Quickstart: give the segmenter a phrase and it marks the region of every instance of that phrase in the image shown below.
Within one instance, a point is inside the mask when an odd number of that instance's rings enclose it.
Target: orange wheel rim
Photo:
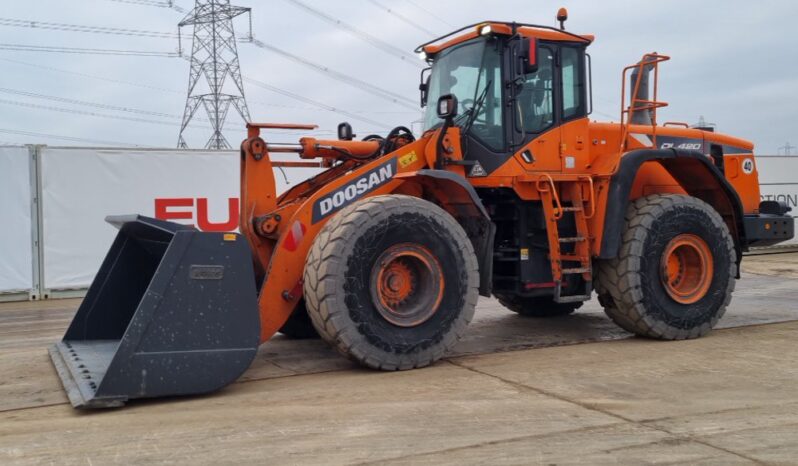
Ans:
[[[661,280],[666,291],[673,300],[681,304],[693,304],[702,299],[708,292],[712,282],[714,269],[713,257],[708,245],[702,238],[691,234],[680,234],[672,239],[665,248],[661,261]]]
[[[390,247],[377,259],[372,270],[370,289],[373,303],[382,317],[392,324],[403,327],[413,327],[425,322],[435,314],[443,298],[444,284],[443,271],[438,261],[429,249],[415,243],[402,243]]]

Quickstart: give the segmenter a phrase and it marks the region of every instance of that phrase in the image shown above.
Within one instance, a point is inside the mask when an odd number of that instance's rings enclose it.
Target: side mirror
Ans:
[[[429,72],[432,68],[425,68],[421,73],[419,88],[420,92],[420,104],[422,108],[426,107],[428,100],[429,86],[430,82],[430,78],[429,74],[425,77],[425,73]]]
[[[537,38],[523,38],[519,49],[518,64],[518,69],[524,74],[534,73],[538,70],[537,51]]]
[[[352,129],[351,125],[347,122],[343,122],[338,125],[337,131],[338,139],[345,141],[351,141],[355,136]]]
[[[450,120],[457,116],[458,108],[458,102],[456,96],[452,94],[448,94],[440,97],[437,104],[437,114],[439,118],[446,120]]]

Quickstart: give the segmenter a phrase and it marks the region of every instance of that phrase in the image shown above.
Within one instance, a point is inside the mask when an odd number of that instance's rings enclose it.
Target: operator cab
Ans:
[[[466,171],[470,177],[488,176],[515,156],[527,169],[559,171],[565,168],[578,168],[577,156],[563,158],[562,166],[559,158],[536,156],[545,153],[558,153],[562,144],[566,147],[577,142],[567,139],[587,135],[587,116],[590,112],[589,95],[589,65],[585,49],[593,40],[592,36],[578,35],[551,27],[516,23],[486,22],[466,27],[421,46],[415,50],[430,66],[421,73],[421,104],[427,107],[423,121],[423,131],[437,129],[442,123],[434,104],[441,96],[454,95],[458,103],[456,115],[452,123],[461,129],[465,164],[471,167]],[[567,136],[561,131],[562,126],[579,120],[584,127],[567,133],[580,136]],[[564,21],[562,13],[557,19]]]

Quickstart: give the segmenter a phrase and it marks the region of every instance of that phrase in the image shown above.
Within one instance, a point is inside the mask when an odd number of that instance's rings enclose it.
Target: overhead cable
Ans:
[[[379,87],[354,77],[336,71],[291,53],[269,44],[267,44],[257,39],[252,40],[253,45],[280,55],[286,58],[314,69],[334,79],[386,99],[394,103],[413,110],[418,109],[418,105],[415,101],[397,93]]]
[[[373,46],[410,64],[419,68],[424,68],[427,66],[408,54],[403,50],[394,46],[339,19],[335,17],[310,6],[299,0],[283,0],[294,5],[329,23],[354,35]]]
[[[175,58],[180,56],[177,53],[167,52],[145,51],[125,50],[100,49],[90,48],[76,48],[53,46],[41,46],[17,44],[0,44],[0,50],[8,50],[21,51],[55,53],[78,54],[112,55],[123,56],[135,56],[158,57]]]
[[[399,13],[393,9],[383,5],[379,2],[375,0],[367,0],[371,3],[377,7],[385,11],[398,19],[402,22],[424,33],[433,38],[441,36],[437,34],[428,29],[421,26],[414,21],[407,17]]]

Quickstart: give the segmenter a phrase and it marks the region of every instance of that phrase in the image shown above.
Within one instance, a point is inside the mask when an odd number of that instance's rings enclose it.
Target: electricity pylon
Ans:
[[[200,106],[204,107],[210,121],[213,133],[204,148],[218,150],[231,148],[222,131],[229,110],[232,105],[246,122],[251,120],[245,99],[233,22],[234,18],[243,14],[251,14],[251,8],[231,6],[229,0],[196,0],[195,7],[179,24],[179,29],[185,26],[193,26],[193,37],[188,92],[178,143],[178,148],[189,148],[183,134]],[[199,85],[203,77],[207,86]]]

